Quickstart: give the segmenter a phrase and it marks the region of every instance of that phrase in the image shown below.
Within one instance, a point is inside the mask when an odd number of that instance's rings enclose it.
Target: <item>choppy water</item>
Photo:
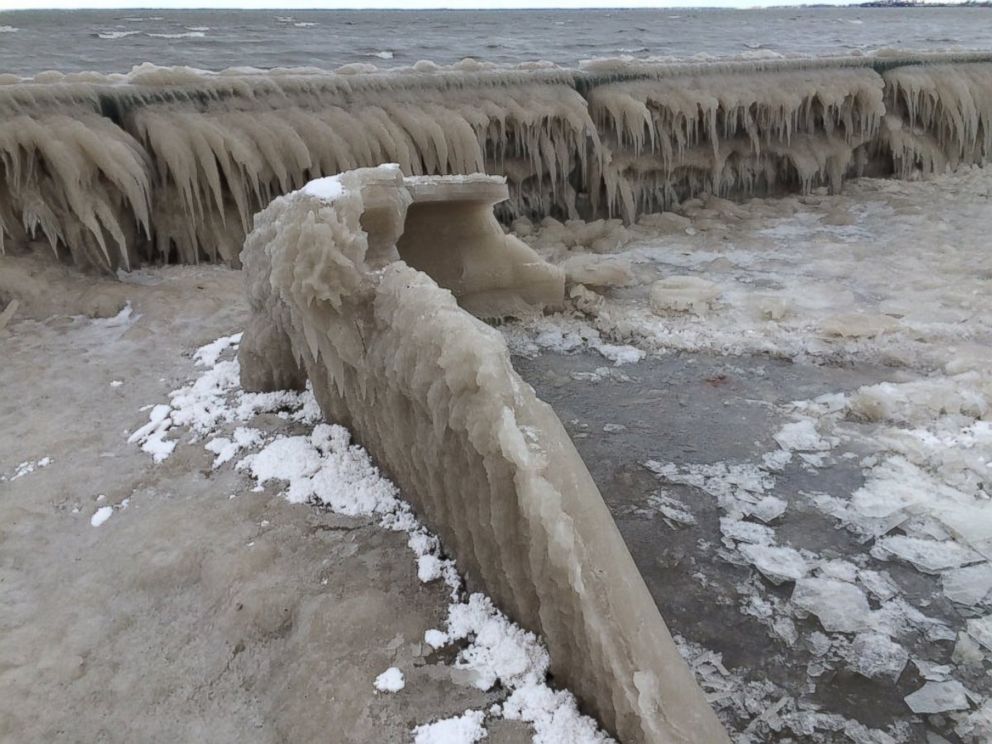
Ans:
[[[0,13],[0,72],[26,74],[44,70],[122,72],[141,62],[215,69],[247,65],[262,67],[313,65],[328,68],[358,61],[391,67],[426,59],[447,64],[469,56],[502,64],[539,59],[572,65],[586,58],[621,55],[646,56],[735,55],[765,49],[788,55],[825,55],[892,47],[907,49],[992,49],[992,8],[810,8],[804,9],[732,10],[667,9],[645,10],[525,11],[269,11],[211,10],[23,11]]]

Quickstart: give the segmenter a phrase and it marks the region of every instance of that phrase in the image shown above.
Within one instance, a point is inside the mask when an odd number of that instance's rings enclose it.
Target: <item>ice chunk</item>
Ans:
[[[966,626],[967,633],[979,643],[988,649],[992,650],[992,615],[987,615],[980,618],[973,618],[968,620]]]
[[[765,576],[775,584],[780,584],[786,581],[795,581],[806,575],[808,571],[808,564],[799,552],[791,548],[753,544],[740,545],[740,552]]]
[[[865,589],[874,597],[883,602],[891,598],[897,594],[899,590],[887,573],[870,570],[860,570],[858,573],[858,580]]]
[[[786,511],[787,503],[783,500],[773,496],[766,496],[757,502],[756,504],[745,506],[744,509],[748,514],[760,520],[765,523],[771,522],[777,519]]]
[[[720,294],[720,287],[712,282],[697,277],[687,276],[674,276],[654,282],[650,291],[650,305],[653,311],[658,314],[664,314],[671,311],[699,313],[709,308],[711,304]]]
[[[981,667],[986,657],[987,653],[985,649],[970,635],[964,632],[958,634],[954,649],[952,653],[952,661],[956,664],[967,667],[971,666],[976,667]]]
[[[856,338],[872,338],[900,327],[898,321],[888,316],[864,313],[849,313],[831,316],[821,323],[821,331],[828,336]]]
[[[794,622],[790,618],[782,616],[776,619],[772,624],[772,629],[788,646],[793,647],[798,640],[799,635]]]
[[[816,428],[815,422],[809,419],[799,421],[786,424],[773,437],[783,450],[798,451],[814,451],[829,450],[831,447],[830,443],[820,436]]]
[[[597,287],[625,286],[633,281],[633,275],[630,262],[625,259],[608,256],[600,256],[593,254],[578,254],[570,257],[561,263],[560,267],[565,271],[566,280],[570,283],[587,285]]]
[[[946,571],[941,574],[943,591],[948,598],[957,603],[967,606],[973,606],[987,599],[992,591],[992,564],[986,562],[962,568]]]
[[[857,566],[848,561],[840,559],[822,561],[817,565],[821,576],[828,578],[834,578],[854,584],[858,575],[858,571]]]
[[[928,573],[936,573],[944,569],[953,568],[982,560],[980,555],[952,541],[937,541],[898,535],[879,539],[870,553],[881,561],[895,556],[913,565],[921,571]]]
[[[875,632],[864,632],[857,635],[851,645],[849,652],[849,662],[855,671],[868,678],[881,677],[897,680],[908,662],[909,654],[907,650],[884,634]]]
[[[662,493],[655,493],[647,497],[647,506],[658,511],[665,518],[670,521],[680,525],[691,526],[696,524],[696,519],[692,513],[688,511],[682,503]]]
[[[913,712],[919,714],[932,714],[952,711],[967,710],[969,706],[965,689],[961,683],[953,680],[942,682],[928,682],[921,688],[915,692],[905,697],[905,701]]]
[[[793,456],[791,451],[781,449],[764,454],[762,458],[762,464],[765,469],[771,471],[778,472],[783,470],[787,464],[791,461]]]
[[[992,697],[983,702],[979,709],[965,716],[963,720],[955,727],[955,731],[963,741],[974,742],[987,742],[989,738],[989,732],[992,732]]]
[[[734,541],[759,545],[768,545],[774,542],[774,534],[773,530],[765,526],[754,523],[723,516],[720,520],[721,533],[726,537]]]
[[[851,633],[866,629],[870,623],[871,611],[864,593],[861,589],[850,583],[834,579],[817,577],[800,579],[796,584],[791,597],[793,604],[800,609],[816,616],[826,631]]]
[[[950,665],[942,665],[922,659],[913,658],[913,663],[917,668],[920,675],[926,680],[940,682],[946,681],[951,678],[952,668]]]
[[[810,649],[816,656],[821,657],[825,655],[831,648],[832,642],[830,638],[824,634],[818,631],[813,631],[808,638]]]

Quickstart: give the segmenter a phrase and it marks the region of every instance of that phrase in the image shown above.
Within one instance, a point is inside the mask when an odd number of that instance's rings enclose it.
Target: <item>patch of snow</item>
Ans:
[[[211,368],[216,367],[219,359],[222,354],[229,349],[236,349],[240,343],[244,333],[237,333],[231,335],[219,338],[212,342],[198,348],[193,354],[193,358],[196,365]]]
[[[344,188],[336,175],[312,180],[305,185],[301,190],[304,194],[329,202],[333,201],[341,197],[344,192]]]
[[[32,473],[41,468],[49,466],[53,461],[51,457],[47,456],[35,461],[25,461],[18,464],[14,470],[13,474],[9,478],[10,482],[16,480]]]
[[[403,689],[405,685],[405,679],[403,674],[397,667],[391,667],[378,675],[374,682],[375,689],[381,692],[396,692]]]
[[[234,431],[231,438],[225,437],[217,437],[212,439],[205,444],[205,448],[216,455],[212,468],[216,468],[231,460],[237,453],[244,449],[260,446],[264,440],[262,432],[256,429],[238,426]]]
[[[223,337],[200,348],[193,355],[194,363],[207,369],[193,382],[170,393],[170,403],[152,406],[147,424],[132,432],[127,441],[137,443],[159,463],[171,455],[177,444],[176,440],[167,438],[172,430],[181,427],[192,431],[191,443],[213,433],[224,423],[248,422],[258,413],[275,412],[291,420],[309,423],[319,418],[319,411],[310,389],[305,392],[281,391],[270,393],[247,393],[240,389],[238,359],[221,360],[221,356],[237,350],[241,337],[241,333]],[[219,455],[224,454],[225,443],[217,442],[211,450]],[[242,442],[248,441],[250,433],[242,432]],[[229,440],[232,445],[238,443],[237,438]],[[240,444],[231,456],[241,449]]]
[[[425,642],[434,649],[440,648],[448,644],[449,641],[447,633],[444,632],[437,629],[430,629],[425,631],[424,638]]]
[[[105,523],[112,515],[114,510],[112,506],[104,506],[97,509],[91,518],[90,522],[93,527],[98,527]]]
[[[481,711],[467,709],[463,715],[416,727],[413,731],[414,744],[473,744],[488,736],[484,724],[485,714]]]

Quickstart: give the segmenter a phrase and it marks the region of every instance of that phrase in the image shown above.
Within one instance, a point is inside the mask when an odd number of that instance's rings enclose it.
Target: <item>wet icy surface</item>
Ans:
[[[583,255],[612,262],[612,270],[583,268],[586,285],[574,289],[568,310],[531,323],[504,327],[519,371],[559,413],[607,501],[653,596],[714,705],[740,741],[986,742],[992,739],[992,504],[992,398],[989,303],[992,262],[985,234],[992,225],[991,174],[976,170],[928,183],[856,182],[845,195],[732,204],[713,200],[626,231],[615,226],[516,225],[539,250],[557,262]]]
[[[939,598],[940,581],[897,564],[872,560],[858,540],[815,506],[809,495],[814,492],[852,493],[864,483],[858,460],[842,456],[864,448],[852,447],[832,452],[831,463],[815,470],[797,457],[780,472],[764,469],[762,455],[779,449],[773,437],[789,419],[782,411],[792,398],[850,389],[884,377],[885,369],[816,368],[763,358],[727,359],[711,355],[681,354],[649,359],[623,369],[631,381],[604,380],[593,385],[573,377],[602,367],[601,358],[588,352],[569,356],[545,354],[533,359],[515,359],[515,366],[562,418],[602,492],[672,633],[722,656],[723,665],[747,682],[775,685],[752,691],[760,709],[798,692],[827,710],[878,728],[907,716],[902,698],[923,684],[911,665],[894,685],[891,680],[865,680],[841,663],[826,662],[810,647],[823,630],[815,619],[800,620],[786,609],[794,584],[764,579],[747,561],[748,535],[741,541],[725,538],[742,551],[727,548],[720,522],[727,515],[712,492],[677,481],[695,472],[711,476],[710,490],[718,492],[736,478],[745,485],[774,479],[774,485],[753,491],[762,498],[781,499],[786,512],[772,522],[778,543],[827,558],[857,560],[869,569],[888,572],[903,598],[920,605],[934,618],[954,618],[957,614],[947,601]],[[905,650],[946,663],[951,643],[934,644],[914,631],[904,636]],[[761,518],[751,517],[723,524],[731,535],[764,528]],[[660,477],[644,464],[653,461],[675,464],[675,477]],[[847,633],[826,634],[833,655],[850,640]],[[741,687],[730,680],[730,696],[716,702],[737,706]],[[745,728],[753,711],[733,713],[737,729]],[[810,664],[825,667],[818,677],[809,676]]]

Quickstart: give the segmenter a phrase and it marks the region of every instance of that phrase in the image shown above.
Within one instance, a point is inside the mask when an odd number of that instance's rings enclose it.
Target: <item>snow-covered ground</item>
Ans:
[[[992,254],[992,171],[975,168],[927,182],[858,180],[840,196],[754,200],[741,206],[715,199],[687,204],[680,214],[651,215],[629,229],[612,224],[514,226],[543,254],[564,265],[574,283],[568,312],[505,328],[523,374],[566,420],[686,656],[738,740],[891,742],[992,740]]]

